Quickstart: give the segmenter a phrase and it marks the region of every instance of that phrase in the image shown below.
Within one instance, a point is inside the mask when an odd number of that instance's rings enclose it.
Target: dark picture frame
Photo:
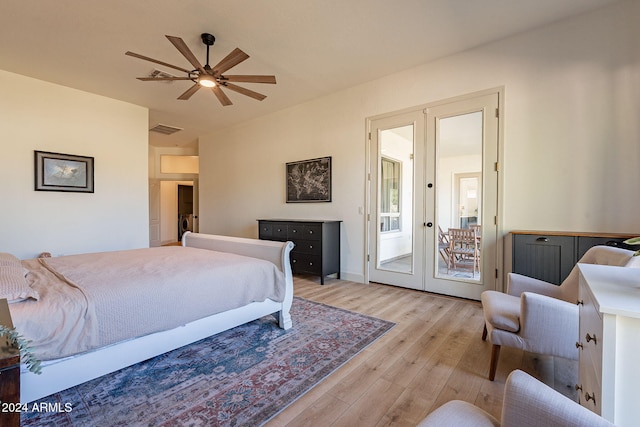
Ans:
[[[331,180],[332,170],[332,157],[326,157],[286,163],[286,203],[331,202],[332,190]]]
[[[94,193],[94,158],[92,157],[74,155],[41,151],[35,151],[35,191],[42,191],[75,192]]]

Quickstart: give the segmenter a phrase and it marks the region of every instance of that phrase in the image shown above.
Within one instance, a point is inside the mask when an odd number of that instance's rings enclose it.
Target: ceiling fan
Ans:
[[[209,48],[215,43],[215,36],[204,32],[201,36],[202,42],[207,46],[206,63],[203,67],[181,38],[167,35],[168,39],[189,62],[195,68],[190,70],[128,51],[124,54],[178,70],[186,73],[187,77],[138,77],[137,79],[143,81],[170,81],[185,80],[194,81],[193,85],[176,99],[187,100],[202,87],[210,88],[223,106],[233,105],[231,101],[222,90],[223,87],[258,100],[263,100],[267,96],[234,84],[239,82],[248,83],[261,83],[276,84],[275,76],[267,75],[224,75],[222,74],[250,57],[237,47],[212,68],[209,64]]]

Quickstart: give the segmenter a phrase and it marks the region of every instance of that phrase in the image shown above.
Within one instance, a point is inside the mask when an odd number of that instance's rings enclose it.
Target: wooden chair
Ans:
[[[438,226],[438,249],[440,254],[444,261],[444,262],[448,263],[449,259],[449,241],[447,233],[443,232],[440,226]]]
[[[471,261],[473,266],[473,274],[475,278],[476,271],[480,271],[480,255],[478,238],[475,230],[471,229],[454,229],[450,228],[448,231],[449,246],[447,268],[447,274],[451,268],[457,269],[457,263],[461,261]]]

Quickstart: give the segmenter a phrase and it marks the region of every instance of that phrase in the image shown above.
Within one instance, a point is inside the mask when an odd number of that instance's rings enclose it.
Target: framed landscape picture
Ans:
[[[315,202],[331,202],[331,157],[320,158],[286,163],[286,203]]]
[[[94,157],[89,157],[39,151],[35,151],[35,191],[44,191],[81,192],[94,193]]]

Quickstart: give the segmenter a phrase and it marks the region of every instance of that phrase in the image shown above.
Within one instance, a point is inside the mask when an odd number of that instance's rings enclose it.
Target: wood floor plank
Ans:
[[[375,426],[397,399],[400,394],[404,391],[403,387],[381,378],[378,378],[358,400],[338,418],[331,426],[340,427],[369,426]]]
[[[502,348],[495,382],[487,379],[491,344],[480,339],[483,323],[482,306],[477,302],[379,284],[363,284],[342,280],[326,278],[325,285],[319,285],[319,279],[311,276],[294,276],[294,295],[310,300],[395,322],[396,326],[267,423],[268,427],[283,426],[413,426],[431,411],[450,399],[461,399],[471,402],[498,418],[501,412],[504,383],[509,373],[515,369],[521,369],[546,382],[556,383],[556,388],[567,388],[577,373],[572,370],[578,365],[569,361],[558,362],[510,348]]]

